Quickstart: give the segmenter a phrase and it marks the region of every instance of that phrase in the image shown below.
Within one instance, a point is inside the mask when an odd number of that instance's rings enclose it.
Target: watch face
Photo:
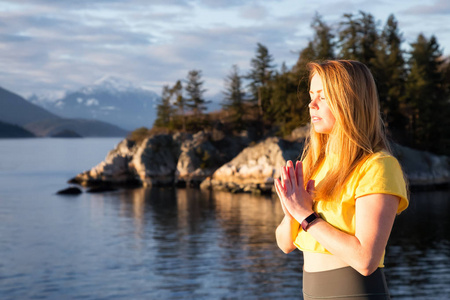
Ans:
[[[303,230],[306,232],[308,227],[312,222],[318,218],[319,218],[319,216],[315,211],[314,213],[310,215],[302,221],[301,225]]]

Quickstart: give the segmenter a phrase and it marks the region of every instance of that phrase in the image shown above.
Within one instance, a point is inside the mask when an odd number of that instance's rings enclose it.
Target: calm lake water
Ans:
[[[78,196],[57,196],[54,192],[68,186],[65,182],[75,175],[98,164],[120,139],[14,139],[0,140],[0,299],[301,299],[301,253],[296,251],[286,256],[276,247],[274,231],[282,217],[282,212],[276,197],[253,196],[246,194],[212,193],[189,189],[133,189],[101,194],[84,193]],[[413,193],[410,208],[397,218],[387,250],[386,261],[386,274],[393,299],[450,299],[450,191],[434,191]]]

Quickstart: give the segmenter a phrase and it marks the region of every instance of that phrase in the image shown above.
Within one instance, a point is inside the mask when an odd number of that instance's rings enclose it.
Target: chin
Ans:
[[[330,130],[329,130],[319,127],[315,127],[314,125],[314,130],[316,133],[323,134],[328,134],[332,131]]]

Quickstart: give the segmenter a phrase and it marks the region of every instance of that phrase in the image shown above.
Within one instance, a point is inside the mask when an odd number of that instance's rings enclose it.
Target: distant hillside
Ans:
[[[159,101],[160,96],[154,92],[140,87],[136,87],[131,83],[115,77],[104,77],[93,84],[82,88],[77,91],[67,92],[63,98],[56,100],[47,99],[34,95],[27,100],[65,118],[76,119],[80,118],[87,119],[93,119],[110,123],[129,130],[133,130],[140,127],[152,127],[156,116],[156,107]]]
[[[58,120],[62,118],[36,105],[29,102],[23,98],[18,95],[4,89],[0,87],[0,121],[8,123],[22,126],[28,123],[35,122],[41,120],[47,119]]]
[[[37,136],[45,137],[50,136],[57,136],[66,131],[70,131],[78,134],[84,137],[125,137],[129,132],[109,123],[94,120],[78,119],[62,119],[60,120],[44,120],[31,123],[25,125],[24,128],[32,132]]]
[[[85,137],[123,137],[127,135],[127,131],[114,125],[101,121],[81,119],[65,119],[53,114],[42,108],[29,102],[18,95],[4,89],[0,87],[0,122],[4,122],[11,126],[2,126],[4,136],[16,134],[21,125],[26,130],[39,137],[59,135],[65,132],[70,131],[75,134]],[[13,128],[12,124],[19,125]]]
[[[0,138],[22,138],[35,137],[35,135],[29,131],[24,129],[23,128],[19,126],[6,123],[0,121]]]

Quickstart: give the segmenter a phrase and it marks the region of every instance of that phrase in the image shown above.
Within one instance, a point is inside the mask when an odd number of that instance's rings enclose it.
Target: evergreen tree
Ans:
[[[157,107],[157,117],[154,123],[155,128],[156,127],[169,128],[172,122],[173,114],[174,114],[174,110],[171,103],[172,93],[171,89],[166,85],[163,88],[161,100]]]
[[[194,116],[198,117],[201,116],[206,109],[206,104],[208,103],[203,97],[203,95],[206,90],[202,88],[204,82],[201,79],[201,70],[191,70],[188,74],[187,80],[187,84],[185,89],[188,96],[186,101],[187,105],[193,112]]]
[[[277,74],[269,84],[270,85],[271,93],[270,105],[267,111],[268,118],[279,127],[279,132],[284,136],[290,134],[292,130],[306,123],[309,113],[307,109],[305,109],[305,103],[299,100],[299,98],[296,92],[298,84],[298,79],[294,73],[288,72],[290,73]],[[308,94],[307,89],[301,90],[299,94]]]
[[[367,65],[371,70],[372,64],[372,60],[376,55],[376,48],[378,37],[378,33],[376,23],[372,15],[361,11],[359,13],[359,18],[354,19],[352,14],[343,14],[346,21],[340,22],[341,28],[339,35],[339,40],[340,52],[339,57],[343,59],[350,59],[357,60]]]
[[[224,93],[225,97],[222,106],[225,110],[232,112],[232,121],[235,128],[240,130],[246,128],[243,120],[245,113],[245,92],[242,87],[242,78],[239,74],[239,69],[237,65],[233,65],[232,70],[225,80],[225,89]]]
[[[289,72],[288,67],[287,67],[285,62],[283,62],[280,69],[280,74],[285,74]]]
[[[264,109],[265,103],[265,99],[267,102],[267,97],[265,97],[264,89],[272,78],[273,73],[275,66],[271,64],[273,63],[273,58],[266,47],[258,42],[256,53],[256,57],[251,60],[251,68],[250,72],[247,77],[250,81],[249,87],[254,100],[258,105],[260,117],[262,117],[264,113]]]
[[[182,130],[186,132],[186,119],[185,112],[186,104],[186,100],[183,96],[182,91],[183,93],[183,88],[182,84],[180,80],[179,79],[173,87],[172,86],[171,92],[175,97],[175,106],[176,106],[181,117],[182,123]]]
[[[307,46],[300,53],[299,58],[296,64],[293,68],[293,72],[303,77],[306,71],[306,65],[308,62],[320,60],[335,59],[335,46],[334,37],[335,37],[330,28],[322,19],[320,15],[316,14],[311,24],[311,27],[314,31],[314,35],[311,41],[309,41]]]
[[[334,49],[335,44],[334,39],[334,34],[332,34],[331,28],[323,21],[320,15],[316,14],[310,27],[314,30],[314,36],[312,42],[311,40],[311,45],[314,51],[314,55],[316,60],[322,60],[333,59],[335,58]]]
[[[378,40],[378,44],[376,56],[372,61],[372,71],[377,83],[378,92],[382,111],[389,131],[399,137],[403,135],[406,121],[400,112],[401,108],[400,106],[405,93],[405,85],[406,75],[405,62],[401,48],[402,41],[402,35],[399,31],[397,22],[394,15],[390,15]]]
[[[406,103],[410,111],[410,129],[412,133],[412,146],[425,150],[441,153],[443,151],[441,142],[444,138],[445,131],[447,130],[444,125],[448,123],[449,112],[448,95],[445,90],[445,85],[443,81],[443,74],[439,72],[442,62],[441,58],[442,54],[437,41],[433,35],[429,40],[420,33],[416,42],[411,45],[412,49],[408,63],[410,68],[407,80]]]

